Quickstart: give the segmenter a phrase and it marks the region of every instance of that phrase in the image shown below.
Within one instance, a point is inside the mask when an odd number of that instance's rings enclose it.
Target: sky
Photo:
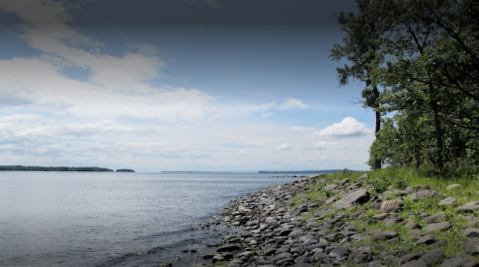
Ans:
[[[333,44],[342,43],[343,34],[332,12],[355,12],[355,0],[324,1],[310,0],[81,0],[0,0],[0,165],[83,166],[100,166],[114,169],[130,168],[143,172],[174,171],[237,171],[343,169],[367,170],[368,149],[374,138],[374,113],[360,104],[362,83],[352,80],[348,86],[339,87],[336,68],[348,62],[328,59]]]

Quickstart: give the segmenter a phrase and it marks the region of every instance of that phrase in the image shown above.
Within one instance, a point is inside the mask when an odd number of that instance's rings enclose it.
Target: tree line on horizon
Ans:
[[[370,158],[368,162],[372,169],[380,169],[382,165],[394,165],[403,164],[414,165],[418,168],[423,165],[431,165],[438,174],[449,168],[457,168],[462,165],[477,165],[479,160],[479,8],[476,0],[356,0],[358,13],[334,13],[345,35],[342,44],[335,44],[329,57],[333,60],[347,60],[346,65],[337,68],[339,84],[346,85],[351,78],[361,81],[364,85],[362,92],[362,103],[365,108],[372,108],[376,116],[375,139],[370,147]]]
[[[13,165],[11,166],[0,166],[0,171],[53,171],[60,172],[64,171],[83,172],[113,172],[113,170],[107,168],[97,167],[67,167],[63,166],[57,167],[32,166]]]

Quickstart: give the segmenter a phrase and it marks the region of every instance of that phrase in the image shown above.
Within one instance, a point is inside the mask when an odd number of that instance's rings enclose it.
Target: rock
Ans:
[[[372,256],[373,252],[371,248],[369,247],[361,247],[354,249],[352,252],[352,254],[354,258],[354,262],[357,263],[361,263],[368,262],[372,260]]]
[[[369,263],[368,267],[386,267],[386,264],[385,266],[383,261],[373,261]]]
[[[428,233],[440,231],[442,231],[450,228],[451,226],[451,224],[449,222],[445,221],[444,222],[429,224],[425,229],[427,234]]]
[[[459,267],[463,266],[464,262],[465,264],[466,262],[467,261],[461,258],[452,258],[450,259],[445,261],[439,266],[444,267]]]
[[[388,218],[383,221],[384,224],[389,227],[390,226],[394,225],[394,224],[402,221],[404,220],[400,217],[394,216],[395,217]]]
[[[471,254],[475,253],[474,252],[478,253],[477,252],[479,249],[479,238],[470,238],[464,243],[464,247],[466,248],[466,253]]]
[[[452,197],[447,197],[449,198],[446,198],[440,201],[438,205],[441,206],[450,206],[454,205],[455,201],[456,203],[456,198]]]
[[[359,190],[358,190],[348,194],[339,200],[333,203],[332,205],[336,208],[340,209],[344,209],[352,206],[353,204],[358,203],[364,203],[368,201],[370,196],[368,190],[366,189],[361,189]]]
[[[328,254],[324,252],[317,252],[315,253],[314,253],[312,257],[315,259],[317,259],[319,261],[325,259],[329,258],[328,257]]]
[[[404,226],[407,228],[414,229],[420,229],[421,227],[418,223],[414,221],[409,221],[411,222],[407,222]]]
[[[350,251],[348,247],[342,246],[338,246],[332,250],[329,254],[329,257],[335,258],[339,259],[345,257],[349,254]]]
[[[427,253],[420,258],[420,260],[424,262],[427,266],[435,266],[435,265],[440,263],[445,257],[445,255],[444,251],[440,250],[434,250]]]
[[[448,243],[447,242],[446,240],[441,240],[439,241],[438,241],[427,246],[428,248],[433,249],[438,248]]]
[[[449,185],[446,189],[448,190],[457,189],[461,188],[461,185],[459,184],[451,184],[453,185]]]
[[[212,254],[209,254],[203,255],[203,259],[211,259],[217,254],[210,253]]]
[[[291,232],[290,232],[288,236],[290,237],[297,238],[304,235],[304,231],[300,228],[296,228]]]
[[[474,262],[465,263],[467,264],[462,265],[462,267],[479,267],[479,261],[472,261]]]
[[[396,230],[389,230],[385,231],[378,231],[372,238],[373,241],[386,240],[396,237],[398,234]]]
[[[380,211],[383,212],[390,213],[394,213],[401,209],[403,205],[403,200],[399,198],[397,199],[385,201],[381,203]]]
[[[323,204],[328,205],[334,202],[335,200],[336,202],[336,197],[330,197],[332,198],[328,198],[325,202],[325,203]]]
[[[214,263],[220,261],[224,261],[224,258],[219,254],[215,255],[212,259],[213,264]]]
[[[369,178],[368,173],[363,174],[360,178],[359,176],[359,180],[364,182],[365,181]]]
[[[479,237],[479,230],[474,228],[468,228],[463,231],[463,234],[468,237]]]
[[[331,185],[328,185],[324,187],[323,188],[324,191],[329,191],[333,190],[337,188],[337,185],[333,184],[329,184]]]
[[[442,212],[437,212],[437,213],[426,218],[425,219],[426,222],[430,224],[430,223],[434,223],[438,221],[438,220],[443,218],[445,217],[445,213],[441,211]]]
[[[423,256],[425,254],[422,252],[412,252],[414,253],[410,253],[403,256],[399,259],[398,264],[401,265],[408,262],[412,261],[417,260]]]
[[[236,251],[241,250],[241,247],[237,245],[231,245],[229,246],[221,247],[217,249],[218,254],[219,253],[228,252],[232,252]]]
[[[477,201],[473,201],[457,208],[457,211],[462,212],[472,212],[477,209],[479,208],[478,202]]]
[[[403,267],[428,267],[428,265],[427,265],[421,260],[417,260],[413,261],[406,263],[400,266]]]
[[[435,243],[436,241],[435,237],[430,235],[426,235],[422,237],[415,242],[415,245],[425,244],[427,245]]]
[[[415,193],[413,193],[408,196],[409,200],[418,200],[426,198],[434,197],[437,193],[435,190],[423,190]]]
[[[278,235],[281,236],[287,236],[294,230],[290,229],[284,229],[280,231]]]
[[[291,266],[292,263],[294,263],[294,259],[292,254],[290,253],[285,252],[275,256],[273,259],[273,262],[277,265],[281,266],[283,264],[290,264],[289,266]],[[284,266],[288,266],[288,265],[284,265]]]
[[[377,220],[382,220],[386,218],[389,214],[387,213],[382,213],[384,214],[379,214],[374,216],[374,218],[379,219]]]

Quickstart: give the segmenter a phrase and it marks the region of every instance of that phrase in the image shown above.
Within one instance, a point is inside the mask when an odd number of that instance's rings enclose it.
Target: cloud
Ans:
[[[288,150],[293,148],[289,145],[291,144],[285,143],[283,144],[282,144],[275,148],[278,150]]]
[[[289,98],[285,100],[281,105],[277,106],[277,109],[283,110],[300,109],[306,109],[310,107],[301,101],[303,100],[299,100],[294,98]]]
[[[243,155],[247,153],[245,150],[240,150],[238,153],[238,155]]]
[[[316,136],[325,137],[343,137],[363,135],[367,134],[371,134],[371,129],[367,128],[366,124],[358,121],[352,117],[346,117],[339,123],[335,123],[313,134]]]
[[[186,152],[186,155],[190,157],[207,157],[209,156],[209,152],[200,150],[193,150]]]

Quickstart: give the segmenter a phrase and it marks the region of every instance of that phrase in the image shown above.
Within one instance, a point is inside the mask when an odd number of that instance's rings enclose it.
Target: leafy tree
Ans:
[[[381,37],[383,33],[383,29],[379,19],[369,16],[371,4],[369,0],[357,0],[356,2],[359,9],[359,16],[352,13],[344,13],[342,11],[335,15],[340,25],[342,25],[341,31],[345,31],[345,36],[343,39],[343,44],[335,44],[331,51],[329,58],[337,61],[346,58],[350,65],[345,65],[337,68],[338,77],[340,85],[348,85],[350,77],[364,82],[365,86],[362,92],[363,104],[366,107],[373,108],[376,116],[375,132],[378,133],[381,127],[381,114],[379,110],[379,104],[378,100],[380,95],[377,85],[372,81],[372,71],[377,68],[384,58],[381,53],[382,45]],[[373,169],[381,169],[381,159],[375,158],[373,165]]]

